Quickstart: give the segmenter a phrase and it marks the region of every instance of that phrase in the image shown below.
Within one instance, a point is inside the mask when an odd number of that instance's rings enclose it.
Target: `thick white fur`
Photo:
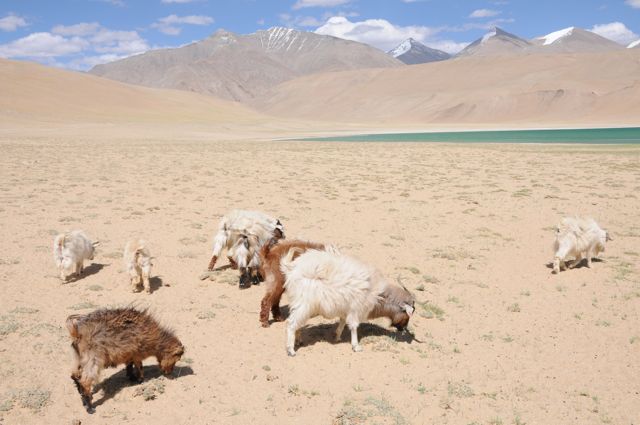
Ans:
[[[151,254],[146,242],[141,239],[135,239],[127,242],[124,251],[123,257],[126,269],[130,277],[131,286],[133,291],[137,292],[141,283],[148,294],[151,290],[149,280],[151,272],[152,263],[151,262],[152,259]]]
[[[564,217],[556,230],[556,235],[554,243],[554,253],[553,272],[558,273],[561,269],[565,269],[565,260],[572,258],[576,259],[568,268],[574,268],[583,258],[587,258],[587,265],[591,268],[591,260],[601,252],[605,250],[605,244],[610,238],[607,232],[601,228],[592,218],[583,218],[577,217]]]
[[[235,261],[239,267],[257,267],[259,264],[259,249],[268,241],[272,238],[276,229],[278,229],[284,233],[283,227],[278,220],[263,213],[257,211],[233,210],[222,218],[219,224],[218,231],[214,239],[213,251],[212,256],[219,257],[223,250],[227,248],[227,255]],[[250,248],[246,248],[245,238],[249,242]]]
[[[296,334],[308,319],[320,315],[328,319],[338,317],[340,321],[335,338],[339,339],[346,323],[351,331],[351,341],[353,350],[357,352],[363,350],[358,342],[357,329],[359,323],[367,320],[380,300],[379,296],[389,285],[382,275],[373,268],[351,257],[341,254],[336,249],[307,251],[292,261],[294,249],[281,261],[281,269],[286,277],[285,287],[289,300],[290,313],[287,323],[287,351],[290,356],[295,356],[295,347]]]
[[[84,267],[84,260],[93,260],[94,256],[95,247],[98,243],[93,243],[82,230],[75,230],[67,233],[57,235],[54,240],[53,247],[53,256],[60,273],[60,278],[64,281],[69,276],[73,274],[81,275]]]

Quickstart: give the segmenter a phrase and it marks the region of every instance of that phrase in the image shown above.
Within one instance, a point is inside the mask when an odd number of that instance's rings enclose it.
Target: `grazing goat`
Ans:
[[[75,360],[71,376],[81,396],[83,404],[89,413],[93,413],[92,398],[92,388],[97,382],[102,369],[125,364],[127,375],[131,381],[143,382],[142,360],[155,355],[161,369],[165,375],[171,374],[176,363],[184,353],[184,346],[172,332],[164,328],[148,313],[131,308],[119,308],[117,309],[100,309],[86,315],[72,315],[67,318],[66,325],[72,340],[72,346],[74,350]]]
[[[279,239],[284,239],[284,228],[279,220],[256,211],[234,210],[221,219],[214,241],[213,251],[208,270],[213,270],[220,253],[226,248],[229,261],[232,267],[240,269],[240,288],[246,288],[259,283],[261,279],[258,269],[260,261],[259,256],[259,249],[272,238]]]
[[[286,256],[290,249],[295,248],[292,260],[298,255],[310,249],[321,250],[326,249],[323,244],[297,240],[284,240],[280,241],[273,239],[261,247],[260,254],[260,273],[263,277],[265,282],[265,294],[261,302],[260,321],[263,327],[269,327],[269,311],[271,310],[274,321],[280,321],[284,320],[281,314],[279,306],[280,300],[284,291],[285,276],[281,269],[281,260]]]
[[[310,318],[320,315],[328,319],[337,317],[341,318],[334,337],[339,341],[346,323],[351,331],[351,343],[354,352],[363,351],[358,342],[357,329],[361,322],[380,317],[388,317],[393,325],[400,331],[404,331],[414,310],[415,298],[404,288],[388,283],[377,270],[355,259],[335,251],[327,251],[309,250],[293,260],[296,248],[292,248],[281,262],[282,271],[286,277],[285,286],[290,302],[290,311],[287,327],[287,351],[290,356],[295,356],[295,341],[299,330]]]
[[[84,260],[93,260],[95,249],[99,242],[92,242],[82,230],[75,230],[67,233],[57,235],[54,240],[53,247],[53,254],[56,265],[59,270],[61,280],[65,281],[70,276],[74,274],[81,276],[84,269]]]
[[[152,266],[150,252],[145,241],[141,239],[135,239],[127,242],[124,252],[123,257],[127,271],[130,277],[131,286],[133,292],[139,292],[141,283],[147,293],[151,292],[149,280]]]
[[[555,254],[553,264],[553,272],[558,274],[561,269],[565,269],[565,259],[572,257],[576,260],[569,265],[570,270],[580,263],[585,257],[587,260],[587,266],[591,267],[592,258],[596,256],[601,252],[605,250],[605,242],[613,240],[606,231],[600,228],[598,224],[591,218],[571,217],[564,217],[556,229],[554,245],[554,250]]]

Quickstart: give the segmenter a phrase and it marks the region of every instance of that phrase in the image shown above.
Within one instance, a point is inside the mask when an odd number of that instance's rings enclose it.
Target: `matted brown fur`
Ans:
[[[142,360],[153,356],[157,358],[160,368],[167,375],[172,373],[175,364],[184,353],[184,347],[178,338],[169,330],[163,327],[146,311],[128,307],[113,309],[100,309],[86,315],[72,315],[67,318],[66,325],[72,340],[72,344],[75,354],[75,361],[71,377],[77,387],[87,411],[92,412],[92,388],[97,382],[102,369],[125,364],[128,378],[142,383],[143,377]]]
[[[393,326],[400,331],[406,329],[411,316],[407,312],[403,306],[408,305],[415,310],[415,298],[406,288],[393,285],[389,285],[379,297],[379,301],[369,315],[368,319],[372,319],[382,317],[386,317],[390,319]]]
[[[263,327],[269,327],[269,310],[271,310],[274,321],[280,321],[284,320],[281,314],[279,307],[280,300],[284,291],[285,277],[280,268],[281,259],[288,253],[291,248],[296,248],[296,252],[294,258],[306,251],[310,249],[321,250],[325,248],[324,244],[298,240],[277,240],[273,239],[263,246],[260,251],[260,273],[264,279],[265,283],[265,294],[261,302],[260,321]]]

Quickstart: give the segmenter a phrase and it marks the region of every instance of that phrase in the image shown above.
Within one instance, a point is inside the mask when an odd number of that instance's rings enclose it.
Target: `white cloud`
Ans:
[[[85,36],[97,33],[101,29],[101,25],[96,22],[91,23],[81,23],[67,26],[63,25],[58,25],[54,27],[51,32],[57,34],[64,36]]]
[[[200,15],[178,16],[174,14],[158,19],[159,20],[150,26],[157,29],[161,32],[168,35],[177,35],[181,33],[181,25],[211,25],[214,21],[214,19],[208,16]]]
[[[625,3],[633,8],[635,8],[640,9],[640,0],[626,0]]]
[[[478,9],[474,11],[468,16],[471,18],[482,18],[493,17],[498,15],[502,12],[499,11],[487,9]]]
[[[593,32],[604,37],[624,45],[627,45],[638,38],[638,35],[625,26],[627,25],[620,22],[611,22],[613,23],[595,25],[591,30]]]
[[[27,21],[23,18],[14,14],[10,14],[0,19],[0,31],[11,32],[16,31],[18,28],[27,26],[28,25]]]
[[[81,23],[67,26],[59,25],[52,28],[51,32],[34,33],[22,38],[0,46],[0,57],[33,59],[47,64],[75,69],[87,69],[99,63],[104,63],[147,51],[150,47],[145,40],[135,31],[122,31],[105,28],[98,23]]]
[[[123,7],[125,6],[125,4],[123,0],[98,0],[102,2],[111,4],[116,6]]]
[[[345,17],[335,16],[328,20],[325,24],[314,31],[319,34],[330,35],[341,38],[365,43],[386,51],[390,50],[408,38],[412,38],[432,47],[441,49],[449,53],[454,53],[462,49],[468,43],[458,43],[447,40],[436,40],[431,38],[441,31],[441,29],[422,26],[401,26],[395,25],[384,19],[370,19],[358,22],[352,22]]]
[[[324,22],[312,16],[293,16],[289,14],[284,13],[279,15],[280,22],[282,22],[285,26],[293,28],[298,27],[316,27],[321,26]]]
[[[0,57],[9,58],[49,58],[74,54],[81,52],[90,45],[87,41],[78,37],[68,38],[46,32],[37,32],[16,40],[6,44],[0,45]]]
[[[426,43],[429,47],[440,50],[453,55],[458,53],[470,44],[469,42],[457,42],[449,40],[437,40],[435,41],[431,41]]]
[[[303,8],[312,7],[333,7],[343,5],[348,3],[352,0],[298,0],[293,6],[294,10]]]

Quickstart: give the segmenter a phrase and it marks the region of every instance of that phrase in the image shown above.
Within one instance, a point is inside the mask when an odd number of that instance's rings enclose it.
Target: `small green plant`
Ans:
[[[422,310],[419,315],[428,319],[436,318],[439,320],[444,320],[444,310],[434,304],[427,302],[417,304],[421,306]]]
[[[506,309],[510,312],[520,312],[521,310],[521,309],[518,303],[515,303],[511,305]]]

